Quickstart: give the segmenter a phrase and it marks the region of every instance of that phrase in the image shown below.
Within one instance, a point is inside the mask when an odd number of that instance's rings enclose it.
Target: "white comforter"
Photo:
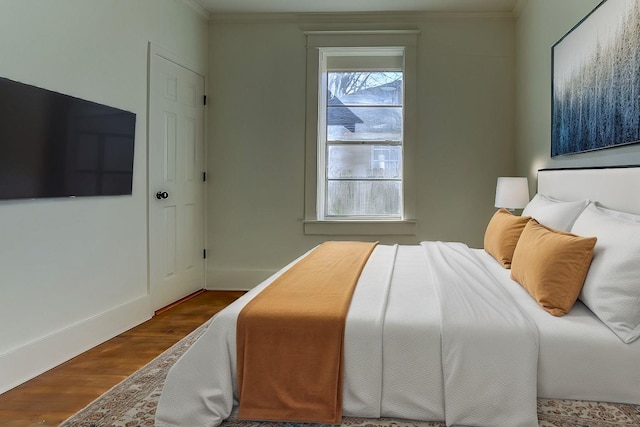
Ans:
[[[362,273],[349,310],[345,335],[343,415],[376,418],[383,416],[424,420],[445,420],[448,425],[536,427],[536,370],[538,351],[537,330],[508,293],[495,283],[495,278],[469,248],[459,243],[425,242],[418,246],[377,246]],[[276,278],[276,274],[215,316],[206,332],[172,368],[167,378],[156,413],[156,426],[193,427],[216,426],[229,416],[237,399],[236,378],[235,331],[236,317],[246,303]]]

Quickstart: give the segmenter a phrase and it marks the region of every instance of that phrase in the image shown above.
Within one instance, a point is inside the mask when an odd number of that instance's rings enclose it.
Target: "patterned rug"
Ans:
[[[76,414],[62,423],[59,427],[132,427],[153,426],[156,407],[168,370],[205,330],[209,323],[205,323],[152,361],[117,385]],[[580,401],[538,399],[539,427],[640,427],[640,405],[633,405]],[[342,426],[349,427],[444,427],[445,423],[390,419],[371,419],[344,417]],[[234,413],[221,427],[306,427],[302,424],[284,423],[238,421]],[[308,427],[321,427],[316,424],[309,424]]]

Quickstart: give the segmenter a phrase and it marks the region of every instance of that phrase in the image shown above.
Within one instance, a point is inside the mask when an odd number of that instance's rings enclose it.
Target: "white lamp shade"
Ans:
[[[495,207],[511,209],[520,209],[525,207],[529,201],[529,192],[528,179],[525,177],[499,177],[497,183],[495,201]]]

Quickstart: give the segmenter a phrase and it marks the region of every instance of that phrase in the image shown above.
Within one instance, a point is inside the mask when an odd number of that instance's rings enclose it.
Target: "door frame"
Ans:
[[[150,303],[153,299],[152,292],[151,276],[150,225],[150,193],[151,189],[150,180],[150,163],[149,158],[151,139],[151,106],[152,76],[152,60],[156,55],[180,66],[198,75],[202,76],[204,84],[204,94],[207,95],[207,76],[205,70],[201,69],[168,49],[150,41],[149,40],[147,52],[147,68],[146,137],[146,186],[145,190],[146,204],[146,242],[147,264],[146,268],[147,280],[147,293]],[[203,148],[202,152],[203,160],[203,165],[207,178],[209,175],[208,170],[207,115],[207,104],[205,104],[203,114]],[[202,205],[204,243],[205,252],[207,248],[207,205],[208,193],[207,189],[208,179],[203,184],[204,187]],[[203,261],[203,287],[207,285],[207,264],[208,256]]]

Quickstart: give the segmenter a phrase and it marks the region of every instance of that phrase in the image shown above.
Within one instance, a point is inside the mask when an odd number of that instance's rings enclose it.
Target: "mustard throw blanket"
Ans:
[[[243,308],[237,320],[237,363],[239,402],[239,419],[310,422],[339,424],[342,416],[343,345],[347,311],[359,276],[376,243],[356,242],[325,242],[284,273]]]

